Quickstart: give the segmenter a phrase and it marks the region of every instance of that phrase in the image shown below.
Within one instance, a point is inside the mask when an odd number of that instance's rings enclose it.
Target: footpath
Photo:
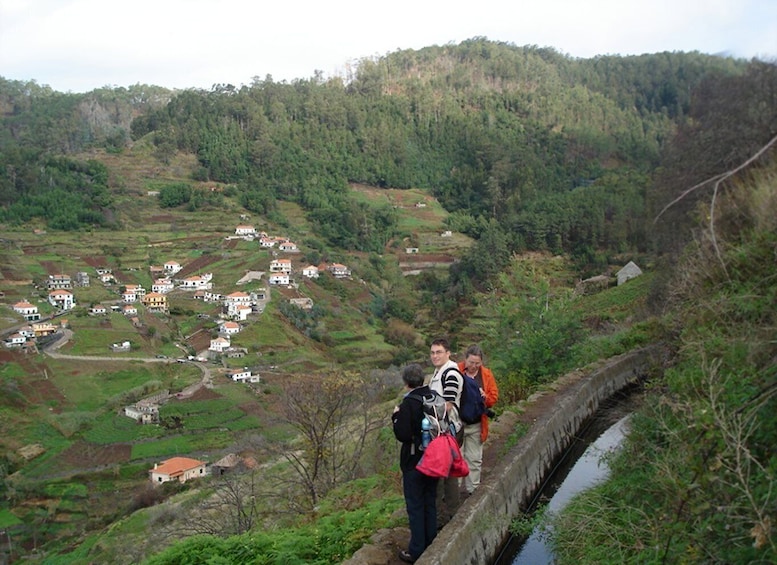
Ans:
[[[481,482],[485,485],[497,464],[510,448],[512,435],[519,429],[528,429],[544,414],[553,408],[557,398],[574,385],[585,375],[581,372],[573,372],[555,382],[552,389],[535,394],[521,404],[521,414],[508,410],[490,423],[489,436],[484,448]],[[342,565],[401,565],[405,563],[398,558],[398,551],[407,547],[410,533],[407,527],[380,530],[373,535],[370,542],[357,551],[349,560],[344,561]],[[399,517],[406,516],[403,508],[397,511]],[[466,505],[466,499],[461,503]]]

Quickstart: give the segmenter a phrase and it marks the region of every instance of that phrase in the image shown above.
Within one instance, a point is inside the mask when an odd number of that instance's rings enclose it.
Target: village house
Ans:
[[[131,304],[127,304],[123,306],[122,310],[122,314],[126,316],[133,316],[137,315],[138,312],[137,307]]]
[[[316,266],[308,265],[302,269],[302,275],[308,278],[315,279],[319,278],[319,270]]]
[[[247,348],[243,347],[238,347],[229,347],[228,349],[224,350],[223,355],[228,358],[241,358],[245,356],[248,352]]]
[[[220,336],[210,340],[210,345],[209,350],[215,352],[220,353],[230,347],[230,340],[226,338]]]
[[[249,469],[256,467],[256,461],[251,458],[244,458],[234,453],[229,453],[218,461],[212,464],[210,472],[212,476],[221,476],[236,469],[244,468]]]
[[[132,303],[136,302],[141,299],[146,294],[146,290],[142,286],[135,284],[129,284],[124,286],[124,290],[122,293],[122,298],[123,302],[128,303]]]
[[[253,313],[254,309],[252,305],[242,304],[238,304],[230,311],[230,315],[233,320],[240,321],[246,321],[248,316]]]
[[[419,253],[419,248],[417,247],[409,247],[405,249],[405,253],[408,254],[415,254]]]
[[[206,476],[206,463],[201,461],[185,457],[174,457],[164,461],[160,464],[155,464],[153,469],[149,471],[150,479],[154,484],[159,484],[175,480],[184,483],[189,480]]]
[[[27,339],[25,336],[20,333],[15,333],[5,338],[4,343],[5,347],[9,348],[13,348],[22,347],[26,343]]]
[[[62,289],[50,291],[48,296],[48,300],[51,305],[64,311],[72,309],[75,305],[74,295],[70,291]]]
[[[106,315],[107,313],[107,309],[104,305],[98,304],[91,306],[89,310],[89,315],[96,316]]]
[[[271,285],[290,285],[290,276],[286,273],[274,273],[269,276],[268,283]]]
[[[254,376],[250,370],[246,368],[241,369],[233,369],[227,370],[226,375],[227,377],[236,382],[259,382],[259,378],[258,375]]]
[[[220,325],[219,329],[219,333],[225,336],[233,335],[239,333],[241,328],[237,322],[231,321],[225,321]]]
[[[49,290],[63,289],[68,290],[72,288],[71,276],[64,274],[54,274],[48,276],[48,282],[47,286]]]
[[[159,421],[159,406],[155,404],[147,404],[139,403],[137,404],[128,406],[124,408],[124,414],[129,417],[142,424],[151,424]]]
[[[49,322],[43,322],[41,323],[36,323],[32,324],[32,328],[33,336],[37,338],[47,336],[53,334],[58,330],[57,326]]]
[[[238,316],[240,312],[245,312],[244,306],[248,308],[250,315],[251,303],[251,296],[245,292],[235,291],[234,293],[228,294],[224,297],[224,310],[227,316],[234,319],[239,319]]]
[[[276,259],[271,261],[270,266],[270,273],[292,273],[292,264],[290,259]]]
[[[264,236],[259,238],[259,242],[261,247],[266,248],[270,248],[274,247],[277,242],[277,239],[272,237],[266,236]]]
[[[107,272],[107,273],[98,274],[98,278],[103,285],[106,285],[111,284],[116,282],[116,280],[114,276],[111,272]]]
[[[617,285],[619,286],[624,283],[631,279],[635,278],[643,274],[641,269],[632,261],[629,261],[625,266],[616,273],[617,281]]]
[[[171,279],[167,278],[161,278],[155,280],[152,285],[152,291],[157,293],[164,294],[171,292],[174,288],[174,284]]]
[[[343,278],[347,277],[351,275],[351,271],[348,267],[342,264],[337,263],[333,263],[327,267],[330,273],[336,278]]]
[[[170,275],[174,275],[181,271],[183,267],[179,263],[175,261],[169,261],[164,263],[163,267],[166,274]]]
[[[79,287],[86,287],[90,286],[90,279],[88,273],[81,271],[83,272],[77,272],[75,276],[75,285]]]
[[[205,273],[200,275],[196,275],[177,280],[178,286],[180,289],[189,291],[204,290],[210,290],[212,287],[212,273]]]
[[[254,226],[242,224],[237,226],[235,230],[235,235],[240,236],[249,236],[254,237],[257,233]]]
[[[167,312],[167,297],[163,294],[156,292],[151,292],[142,298],[142,302],[149,312]]]
[[[32,339],[36,337],[35,331],[32,325],[26,325],[19,328],[18,333],[28,339]]]
[[[452,231],[450,230],[446,230],[441,233],[441,237],[452,237]]]
[[[149,268],[150,275],[152,279],[166,278],[170,274],[165,270],[164,266],[159,266],[151,265]]]
[[[286,240],[286,241],[279,243],[279,250],[283,252],[291,253],[295,253],[299,252],[298,246],[294,243],[290,241]]]
[[[131,350],[131,343],[128,341],[122,341],[124,342],[111,344],[110,348],[112,352],[127,352]]]
[[[35,321],[40,319],[40,314],[37,306],[30,303],[26,301],[20,301],[13,305],[13,310],[23,316],[26,321]]]

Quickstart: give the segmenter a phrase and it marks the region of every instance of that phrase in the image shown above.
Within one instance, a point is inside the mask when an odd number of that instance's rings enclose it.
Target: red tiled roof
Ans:
[[[204,465],[204,462],[189,458],[183,457],[174,457],[165,461],[154,469],[152,471],[157,473],[166,474],[172,477],[180,475],[189,470]]]

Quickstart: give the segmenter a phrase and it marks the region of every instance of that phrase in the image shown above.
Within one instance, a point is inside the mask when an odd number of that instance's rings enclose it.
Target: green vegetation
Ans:
[[[555,520],[554,541],[562,563],[616,561],[663,564],[669,561],[739,563],[773,562],[777,556],[772,527],[775,506],[774,477],[777,472],[775,415],[777,410],[774,328],[775,318],[774,299],[777,293],[773,262],[765,259],[777,249],[775,218],[777,214],[777,170],[773,166],[750,183],[729,187],[719,204],[720,215],[711,232],[689,247],[676,269],[668,311],[678,337],[676,362],[655,385],[639,415],[635,417],[623,449],[609,462],[613,473],[607,482],[580,496]]]
[[[395,526],[397,521],[391,517],[394,512],[403,506],[404,502],[400,496],[386,497],[383,491],[388,485],[380,485],[371,480],[351,482],[346,490],[332,492],[329,498],[323,501],[315,523],[269,531],[257,531],[224,539],[208,536],[193,537],[147,560],[148,565],[161,565],[188,562],[199,562],[218,554],[221,563],[239,565],[247,562],[264,563],[308,563],[325,564],[342,562],[367,541],[377,529]],[[342,497],[348,498],[347,508],[343,510]]]
[[[34,84],[0,80],[0,228],[1,328],[8,334],[23,322],[9,306],[22,298],[39,305],[42,315],[55,313],[46,302],[48,274],[110,267],[118,282],[74,288],[78,308],[65,315],[74,337],[58,351],[65,355],[110,357],[110,344],[130,340],[133,349],[114,360],[80,360],[4,351],[0,368],[1,522],[15,527],[15,558],[36,559],[16,548],[35,546],[45,563],[211,562],[336,563],[349,556],[374,530],[403,522],[389,517],[401,504],[393,438],[384,421],[396,396],[396,365],[426,359],[429,338],[447,333],[458,352],[472,342],[482,343],[500,381],[500,412],[552,382],[560,374],[644,344],[665,340],[677,353],[670,371],[654,380],[654,393],[611,483],[596,494],[595,511],[577,515],[558,547],[577,561],[600,561],[617,554],[625,561],[773,561],[773,387],[774,170],[753,191],[732,189],[743,177],[718,185],[713,206],[704,182],[744,163],[774,136],[775,65],[688,53],[572,59],[552,50],[475,40],[362,60],[350,81],[313,79],[281,83],[256,79],[250,86],[174,93],[146,86],[64,95]],[[171,359],[201,352],[215,335],[222,304],[195,300],[192,292],[173,291],[166,314],[88,316],[90,304],[118,302],[123,285],[153,283],[149,267],[176,260],[191,274],[211,273],[214,293],[264,289],[267,278],[236,287],[247,271],[267,271],[278,250],[260,249],[258,242],[231,239],[239,222],[298,243],[294,266],[347,263],[352,277],[296,278],[291,288],[271,288],[263,314],[252,314],[232,341],[246,356],[218,356],[204,368]],[[173,455],[190,455],[211,462],[237,452],[253,470],[181,485],[148,486],[149,466]],[[160,406],[160,423],[142,425],[120,414],[124,406],[165,390],[175,394],[200,381],[208,386]],[[348,443],[362,423],[342,415],[344,402],[368,402],[381,426]],[[229,367],[249,367],[263,376],[257,386],[231,382],[222,372]],[[631,259],[647,274],[617,287],[612,275]],[[605,283],[594,295],[575,292],[578,280],[604,274]],[[289,303],[297,295],[314,301],[309,312]],[[764,167],[774,149],[749,165]]]

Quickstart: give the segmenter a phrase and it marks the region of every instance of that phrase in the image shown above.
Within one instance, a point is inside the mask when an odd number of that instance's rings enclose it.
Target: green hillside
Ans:
[[[666,531],[655,525],[668,561],[703,559],[700,548],[733,546],[732,557],[762,558],[775,548],[770,525],[773,428],[773,341],[768,338],[772,265],[773,157],[777,73],[773,64],[686,53],[572,59],[551,50],[477,40],[400,52],[361,62],[353,80],[258,81],[240,89],[172,92],[149,86],[71,94],[0,78],[0,333],[12,346],[0,348],[0,527],[7,531],[3,557],[44,563],[139,563],[160,552],[156,563],[202,562],[216,555],[232,564],[251,555],[269,562],[341,562],[378,528],[394,526],[401,501],[394,442],[385,420],[399,393],[397,367],[412,360],[427,364],[429,339],[448,334],[457,353],[473,342],[482,343],[501,386],[499,411],[508,410],[567,371],[660,339],[675,350],[678,367],[654,382],[659,423],[648,418],[638,437],[660,446],[669,439],[657,431],[669,419],[687,423],[665,406],[702,414],[687,429],[706,429],[705,453],[725,444],[718,459],[699,453],[694,437],[684,436],[665,459],[649,460],[657,475],[682,452],[693,469],[731,463],[730,453],[747,455],[746,505],[735,487],[717,490],[720,500],[733,500],[734,535],[700,499],[663,484],[653,516],[671,515],[671,500],[688,500]],[[724,387],[726,422],[733,425],[739,399],[757,405],[746,422],[758,431],[733,447],[712,432],[715,426],[690,399],[719,369],[736,374],[739,360],[755,378],[743,393]],[[239,458],[246,472],[179,484],[150,485],[149,470],[165,459],[182,455],[214,464],[228,454]],[[125,312],[122,292],[137,284],[150,292],[162,266],[172,261],[182,267],[160,313],[139,300],[136,312]],[[222,353],[213,349],[232,293],[245,293],[254,306]],[[76,307],[63,313],[49,302],[49,276],[87,273],[91,284],[72,288]],[[124,410],[147,398],[161,399],[151,424],[137,424]],[[43,325],[34,330],[13,307],[24,300],[38,307]],[[272,248],[235,234],[245,224],[278,240]],[[281,259],[292,263],[290,284],[268,284]],[[184,278],[212,275],[201,295],[179,288]],[[644,275],[618,286],[615,274],[633,260]],[[656,542],[637,536],[628,542],[639,562]],[[756,551],[737,550],[748,528],[757,528]],[[19,331],[39,332],[21,348],[10,342]],[[234,382],[232,370],[251,370],[256,382]],[[749,192],[750,174],[765,174],[761,188]],[[308,266],[321,268],[318,279],[301,275]],[[280,251],[280,239],[296,244],[297,252]],[[114,279],[101,283],[97,269],[109,269]],[[711,484],[718,479],[714,469],[699,475]],[[344,266],[350,274],[334,277],[331,266]],[[676,477],[693,491],[693,477]],[[57,347],[43,334],[56,330]],[[570,555],[583,546],[573,539]]]

